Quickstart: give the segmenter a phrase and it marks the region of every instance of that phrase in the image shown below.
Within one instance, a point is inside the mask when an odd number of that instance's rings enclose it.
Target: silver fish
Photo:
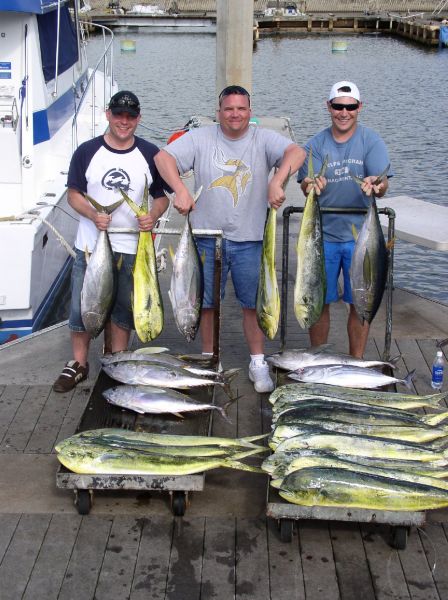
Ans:
[[[411,389],[411,382],[416,370],[411,372],[403,379],[388,376],[378,371],[363,368],[350,365],[327,365],[329,366],[304,367],[290,373],[288,373],[288,377],[298,381],[317,383],[321,383],[354,388],[376,388],[396,383],[402,383]]]
[[[175,322],[178,329],[190,343],[195,338],[200,322],[203,294],[203,272],[201,260],[195,243],[188,215],[187,215],[182,233],[179,240],[176,252],[173,258],[173,268],[170,287],[168,294],[172,305]],[[202,191],[202,186],[194,195],[195,202]],[[166,194],[170,199],[172,195]]]
[[[81,316],[86,331],[94,338],[98,336],[103,329],[113,303],[115,290],[115,273],[116,267],[112,249],[107,231],[99,231],[95,247],[89,259],[85,273],[81,295]],[[87,199],[98,211],[110,214],[123,203],[123,199],[109,206],[102,206],[86,194]]]
[[[178,367],[168,366],[156,363],[152,364],[139,362],[121,362],[103,366],[103,370],[111,377],[117,381],[128,384],[135,385],[147,385],[165,388],[186,389],[198,386],[216,385],[225,386],[224,382],[196,376]]]
[[[395,369],[393,362],[385,362],[377,360],[368,360],[358,359],[346,354],[333,352],[329,349],[329,345],[325,345],[314,347],[307,349],[290,349],[275,353],[266,357],[266,361],[278,368],[289,370],[294,370],[308,366],[319,366],[332,364],[351,365],[366,368],[388,366]]]
[[[355,243],[350,270],[350,280],[353,297],[353,303],[361,323],[367,322],[371,323],[381,303],[386,284],[387,274],[387,263],[388,253],[378,214],[375,197],[373,193],[372,198],[367,214]],[[376,184],[380,183],[389,169],[389,164],[383,174],[376,180]]]
[[[224,408],[210,404],[203,403],[192,398],[187,395],[168,389],[159,388],[150,386],[141,386],[124,385],[104,390],[103,395],[109,403],[132,410],[141,414],[164,414],[169,413],[178,415],[189,412],[210,411],[216,410],[228,421],[228,417]]]
[[[221,376],[220,374],[211,369],[206,369],[196,365],[193,365],[184,360],[165,352],[156,354],[146,354],[128,351],[105,355],[100,358],[102,365],[106,365],[115,364],[119,362],[138,362],[152,364],[162,364],[166,366],[173,366],[181,368],[200,376],[211,377]]]

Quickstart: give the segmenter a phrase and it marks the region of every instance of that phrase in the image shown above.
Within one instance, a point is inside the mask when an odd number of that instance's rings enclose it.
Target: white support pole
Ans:
[[[254,6],[254,0],[217,0],[216,67],[216,98],[222,89],[229,85],[241,85],[251,93],[252,83],[253,22]]]

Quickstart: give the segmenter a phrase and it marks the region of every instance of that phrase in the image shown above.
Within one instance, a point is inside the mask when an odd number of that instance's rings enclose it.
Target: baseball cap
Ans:
[[[354,83],[347,81],[341,81],[334,84],[331,89],[328,100],[330,101],[336,98],[345,97],[351,97],[360,102],[360,93],[358,87]]]
[[[134,117],[137,117],[140,113],[140,104],[138,99],[136,95],[129,91],[124,90],[118,92],[111,97],[108,107],[112,114],[117,114],[125,112]]]

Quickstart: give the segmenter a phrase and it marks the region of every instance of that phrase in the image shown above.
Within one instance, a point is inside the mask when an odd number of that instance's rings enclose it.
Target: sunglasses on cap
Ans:
[[[352,112],[358,109],[359,107],[359,103],[347,104],[338,103],[334,102],[330,102],[330,106],[333,110],[337,111],[341,111],[345,109],[350,112]]]
[[[235,85],[231,85],[223,89],[219,95],[218,99],[220,105],[224,98],[230,95],[240,95],[248,97],[249,101],[249,106],[250,104],[250,95],[246,89],[241,86]]]

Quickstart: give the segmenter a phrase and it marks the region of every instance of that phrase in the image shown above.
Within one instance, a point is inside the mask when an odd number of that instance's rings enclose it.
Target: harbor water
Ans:
[[[332,83],[345,79],[355,81],[359,86],[364,104],[360,118],[362,123],[377,130],[387,143],[395,175],[390,182],[388,196],[408,195],[426,201],[443,205],[448,205],[448,173],[445,148],[447,125],[448,89],[445,76],[448,71],[448,49],[430,49],[404,40],[381,35],[346,36],[347,52],[332,52],[334,37],[323,35],[262,37],[254,49],[252,98],[253,116],[289,116],[298,144],[304,143],[311,135],[330,124],[325,102]],[[158,30],[149,27],[115,33],[116,76],[120,87],[133,90],[140,98],[142,105],[142,125],[137,132],[162,147],[171,133],[185,124],[191,115],[214,116],[215,94],[216,36],[211,32],[196,33],[176,30]],[[397,241],[395,245],[395,285],[448,304],[448,254]],[[120,52],[120,41],[126,38],[136,39],[136,52]],[[95,53],[100,41],[92,38],[87,51]]]

